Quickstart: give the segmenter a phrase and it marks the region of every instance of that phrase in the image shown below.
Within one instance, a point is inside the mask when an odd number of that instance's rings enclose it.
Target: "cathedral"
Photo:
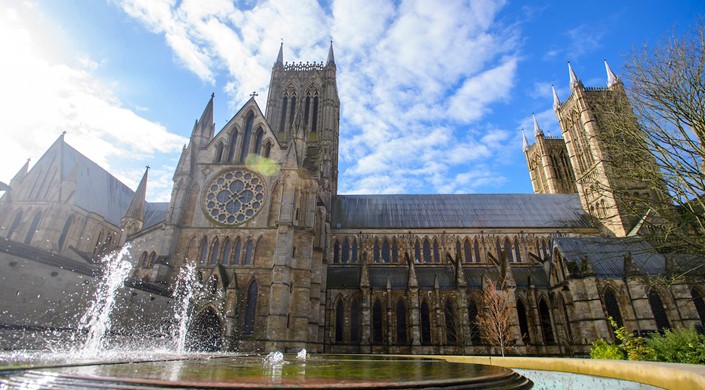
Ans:
[[[221,130],[214,128],[213,95],[195,124],[174,173],[171,200],[167,203],[147,203],[148,169],[134,192],[64,141],[63,134],[31,169],[26,163],[4,189],[0,204],[0,318],[0,348],[9,348],[21,334],[51,330],[71,331],[81,303],[64,296],[69,290],[82,296],[100,275],[100,256],[128,247],[134,267],[126,282],[123,313],[115,316],[129,322],[141,317],[169,322],[175,276],[188,263],[196,267],[196,286],[189,336],[191,347],[202,350],[311,352],[434,354],[497,354],[477,320],[486,309],[481,296],[489,280],[497,281],[507,293],[511,327],[510,354],[584,356],[596,338],[613,339],[608,316],[631,332],[643,333],[676,327],[702,326],[705,321],[703,278],[689,277],[662,288],[646,282],[646,277],[673,273],[669,254],[659,253],[639,234],[646,211],[626,207],[612,192],[625,189],[643,198],[657,196],[641,183],[621,180],[616,171],[630,167],[610,167],[604,136],[614,130],[595,111],[626,95],[623,84],[607,65],[607,87],[585,87],[569,68],[571,94],[562,103],[554,89],[554,108],[563,133],[559,138],[545,135],[534,118],[535,143],[523,145],[534,194],[342,195],[337,194],[340,105],[332,44],[325,62],[284,63],[282,47],[273,66],[265,113],[252,96]],[[123,333],[136,332],[123,325]]]

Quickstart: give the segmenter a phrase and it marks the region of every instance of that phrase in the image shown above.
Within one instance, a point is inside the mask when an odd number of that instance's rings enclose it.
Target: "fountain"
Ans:
[[[0,354],[0,388],[137,388],[159,386],[186,388],[251,388],[292,387],[313,389],[344,388],[397,388],[442,387],[465,388],[487,387],[515,389],[531,388],[532,382],[510,369],[485,365],[454,363],[428,358],[413,358],[367,355],[350,356],[336,355],[309,355],[304,348],[295,355],[286,355],[279,351],[273,351],[264,357],[232,353],[213,353],[191,352],[187,350],[187,335],[192,301],[201,288],[195,277],[195,266],[189,265],[180,269],[173,294],[174,322],[169,332],[168,348],[136,348],[125,350],[117,349],[111,339],[111,316],[119,291],[131,270],[127,246],[120,251],[105,257],[103,278],[98,285],[93,301],[79,323],[81,331],[72,340],[73,346],[51,356],[21,352],[11,355]]]
[[[132,267],[129,257],[130,244],[126,244],[119,252],[109,254],[102,259],[104,274],[95,292],[92,303],[79,322],[79,335],[86,331],[87,337],[78,352],[83,355],[96,356],[106,349],[105,342],[106,335],[110,332],[111,326],[110,316],[114,307],[118,289],[122,286]]]

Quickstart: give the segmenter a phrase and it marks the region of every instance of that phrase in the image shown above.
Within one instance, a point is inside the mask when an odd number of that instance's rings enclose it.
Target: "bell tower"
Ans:
[[[558,117],[575,178],[575,184],[584,209],[597,219],[617,237],[626,237],[648,210],[640,210],[630,201],[630,197],[650,198],[654,199],[657,195],[655,191],[629,173],[638,171],[643,172],[645,168],[635,169],[635,164],[650,164],[654,175],[659,175],[659,169],[648,158],[630,159],[618,158],[620,153],[630,150],[630,145],[643,141],[643,139],[628,138],[621,129],[625,126],[638,126],[637,119],[633,113],[621,81],[605,62],[607,77],[607,88],[585,87],[568,63],[571,94],[562,104],[554,90],[554,109]]]

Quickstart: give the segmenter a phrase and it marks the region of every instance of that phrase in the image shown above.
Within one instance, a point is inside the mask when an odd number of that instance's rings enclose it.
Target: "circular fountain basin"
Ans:
[[[353,389],[392,388],[396,389],[433,388],[473,389],[480,388],[528,389],[532,387],[532,382],[508,368],[476,364],[451,363],[441,360],[425,358],[405,358],[363,355],[314,355],[305,360],[301,360],[292,355],[286,355],[282,363],[265,364],[260,356],[218,356],[187,358],[182,360],[159,360],[153,361],[85,364],[57,367],[36,367],[12,368],[0,371],[0,386],[31,388],[38,386],[42,388],[150,388],[159,387],[182,388],[293,388],[316,389],[342,388]]]

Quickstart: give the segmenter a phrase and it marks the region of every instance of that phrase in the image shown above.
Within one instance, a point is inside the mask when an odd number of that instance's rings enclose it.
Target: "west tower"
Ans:
[[[283,62],[283,44],[273,66],[266,113],[262,112],[253,95],[218,133],[213,122],[213,95],[194,126],[189,144],[184,149],[174,176],[174,187],[164,229],[165,238],[162,252],[170,253],[173,265],[196,264],[199,280],[205,285],[195,307],[193,338],[199,349],[294,351],[304,348],[322,353],[323,347],[327,233],[330,229],[330,207],[337,190],[339,108],[333,48],[331,44],[326,62],[289,64]]]

